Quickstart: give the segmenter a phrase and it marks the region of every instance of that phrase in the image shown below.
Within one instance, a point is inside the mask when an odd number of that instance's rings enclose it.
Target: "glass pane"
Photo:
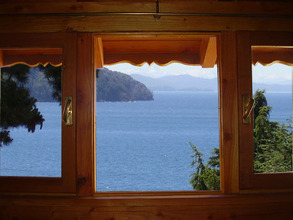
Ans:
[[[61,96],[61,67],[54,67],[49,64],[45,67],[40,65],[36,67],[32,68],[23,64],[17,64],[13,66],[1,68],[1,99],[0,156],[0,176],[23,176],[46,177],[61,177],[61,108],[60,104]]]
[[[206,69],[174,63],[164,67],[146,64],[139,68],[128,64],[121,64],[98,70],[97,91],[97,191],[149,191],[208,190],[219,190],[219,130],[218,107],[217,68]]]
[[[252,66],[253,80],[253,90],[255,103],[254,112],[254,169],[255,173],[265,173],[288,172],[292,172],[292,64],[289,63],[287,58],[290,53],[292,57],[293,52],[290,47],[258,47],[254,46],[252,49],[253,53],[253,63],[256,64]]]

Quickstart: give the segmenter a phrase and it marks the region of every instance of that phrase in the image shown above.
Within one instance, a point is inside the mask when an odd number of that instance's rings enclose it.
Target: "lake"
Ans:
[[[154,92],[154,101],[122,102],[107,102],[97,103],[97,191],[148,191],[171,190],[193,190],[189,183],[190,175],[194,170],[190,166],[192,160],[191,156],[192,152],[189,142],[193,142],[203,154],[203,159],[207,161],[212,149],[219,146],[218,100],[217,93],[209,92]],[[38,103],[38,107],[46,120],[41,131],[38,127],[35,133],[29,133],[23,128],[12,129],[11,134],[14,140],[10,146],[0,147],[0,176],[40,176],[61,177],[61,135],[60,126],[61,110],[58,103]],[[292,117],[292,93],[267,93],[268,104],[272,106],[271,119],[283,122],[287,119]]]

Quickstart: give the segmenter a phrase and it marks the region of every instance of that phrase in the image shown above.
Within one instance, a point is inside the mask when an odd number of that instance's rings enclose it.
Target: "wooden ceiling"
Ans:
[[[150,36],[136,37],[106,36],[108,37],[97,36],[95,41],[96,61],[96,67],[100,68],[104,65],[110,65],[123,62],[127,62],[139,66],[145,63],[151,64],[155,63],[159,65],[167,65],[173,62],[178,62],[190,65],[200,65],[205,68],[211,68],[216,64],[217,58],[217,47],[216,36]],[[97,52],[99,51],[104,51],[101,53]]]

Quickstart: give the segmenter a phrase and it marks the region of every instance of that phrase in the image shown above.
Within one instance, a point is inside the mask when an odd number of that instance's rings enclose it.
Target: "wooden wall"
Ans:
[[[84,198],[46,197],[2,197],[0,200],[0,219],[7,219],[11,220],[22,219],[40,219],[44,220],[55,219],[61,220],[68,219],[80,219],[117,220],[191,220],[204,219],[208,220],[212,219],[231,220],[237,219],[246,220],[255,220],[264,219],[269,220],[273,219],[286,220],[292,219],[293,211],[292,207],[293,201],[293,194],[277,195],[262,195],[244,195],[238,196],[234,195],[220,196],[204,196],[180,198],[166,197],[161,198],[147,197],[123,198],[97,198],[88,197]]]
[[[239,140],[237,120],[238,116],[237,79],[237,34],[246,31],[293,32],[293,3],[289,2],[269,1],[182,1],[160,0],[159,9],[153,0],[137,1],[83,1],[65,0],[56,2],[47,0],[40,1],[0,0],[0,34],[9,33],[18,35],[24,33],[77,33],[76,47],[78,51],[77,58],[77,92],[80,115],[78,119],[80,129],[89,129],[92,133],[77,134],[77,178],[87,178],[89,185],[76,185],[77,192],[69,195],[63,194],[35,194],[3,193],[0,198],[0,219],[90,219],[113,220],[147,220],[228,219],[292,219],[293,213],[293,199],[292,186],[290,190],[268,191],[259,190],[242,192],[239,187],[239,159],[238,144]],[[221,71],[226,72],[220,78],[224,96],[229,94],[229,99],[222,98],[221,103],[233,110],[229,112],[222,111],[222,119],[226,122],[223,128],[226,132],[221,137],[225,147],[222,154],[231,158],[223,163],[223,170],[221,180],[222,192],[215,194],[204,193],[200,194],[176,193],[147,194],[141,193],[131,195],[123,194],[94,194],[93,184],[95,180],[90,171],[95,170],[92,166],[94,160],[80,160],[83,154],[87,155],[95,153],[94,147],[93,118],[88,118],[88,112],[94,112],[92,88],[91,78],[84,79],[84,74],[93,68],[93,54],[87,52],[93,45],[92,34],[181,34],[199,33],[215,33],[221,36],[220,48],[223,50],[220,56]],[[87,93],[91,94],[90,98],[86,98]],[[87,148],[78,147],[91,145]]]

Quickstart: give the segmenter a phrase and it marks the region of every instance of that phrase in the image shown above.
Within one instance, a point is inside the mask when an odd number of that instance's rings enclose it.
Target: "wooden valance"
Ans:
[[[277,46],[252,46],[252,63],[254,64],[259,63],[263,65],[270,65],[277,62],[280,63],[287,65],[293,66],[293,47]]]
[[[111,65],[123,62],[127,62],[135,65],[140,66],[146,63],[150,64],[155,63],[163,66],[173,62],[177,62],[189,65],[199,65],[205,68],[213,68],[217,63],[217,40],[216,36],[197,36],[184,35],[180,36],[147,36],[143,37],[127,36],[95,36],[95,64],[96,68],[101,68],[105,65]],[[25,49],[0,49],[0,67],[13,65],[19,63],[24,63],[32,67],[41,64],[45,66],[49,63],[54,66],[58,66],[62,65],[63,56],[61,48],[51,48]],[[252,46],[252,64],[260,63],[263,65],[269,65],[276,62],[282,63],[288,65],[293,65],[293,47],[267,46]]]
[[[6,49],[0,50],[0,67],[6,66],[10,66],[15,64],[22,63],[26,64],[32,67],[36,66],[40,64],[41,64],[45,66],[49,63],[54,66],[58,66],[62,65],[63,56],[62,55],[62,49],[58,48],[49,49],[47,48],[42,48],[38,49]]]
[[[217,61],[217,40],[216,36],[195,36],[191,35],[169,36],[158,36],[141,36],[137,37],[133,36],[132,37],[126,36],[97,36],[95,40],[95,50],[96,68],[102,68],[103,65],[110,65],[123,62],[127,62],[139,66],[145,63],[151,64],[155,63],[159,65],[166,65],[173,62],[178,62],[190,65],[200,65],[205,68],[213,68]]]

